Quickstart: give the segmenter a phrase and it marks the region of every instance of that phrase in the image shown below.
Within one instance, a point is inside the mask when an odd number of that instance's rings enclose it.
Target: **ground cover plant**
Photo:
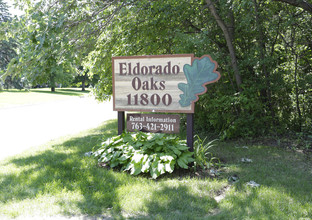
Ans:
[[[122,135],[107,139],[106,141],[102,143],[101,147],[95,151],[94,155],[98,158],[98,161],[105,164],[106,163],[112,168],[119,167],[121,171],[130,171],[130,175],[137,175],[141,173],[149,173],[152,178],[155,179],[165,173],[172,173],[175,168],[182,168],[187,169],[189,168],[188,164],[194,161],[193,157],[193,153],[189,151],[185,140],[181,140],[176,136],[156,133],[149,133],[139,132],[135,133],[125,132]]]
[[[0,162],[0,219],[33,216],[62,216],[92,219],[92,217],[122,219],[301,219],[312,219],[312,185],[311,160],[301,153],[261,144],[231,143],[220,142],[217,147],[213,147],[209,149],[213,155],[218,157],[223,164],[218,177],[202,176],[191,176],[189,171],[185,173],[179,171],[161,176],[155,180],[143,175],[135,176],[112,169],[104,169],[98,166],[98,161],[93,157],[87,156],[94,146],[99,146],[103,140],[117,135],[117,121],[111,120],[97,128],[72,136],[65,137],[46,144]],[[252,180],[260,186],[249,184]],[[242,161],[242,157],[250,159]]]

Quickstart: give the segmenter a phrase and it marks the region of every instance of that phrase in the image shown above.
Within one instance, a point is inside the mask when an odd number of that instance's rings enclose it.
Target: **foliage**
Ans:
[[[195,136],[196,140],[194,142],[194,164],[195,170],[198,166],[199,167],[203,169],[208,169],[212,167],[217,166],[220,162],[218,158],[213,156],[212,151],[211,153],[211,148],[214,147],[217,140],[216,139],[206,143],[206,138],[202,139],[197,135]]]
[[[10,39],[8,40],[4,40],[0,41],[0,69],[5,69],[7,65],[12,58],[16,56],[16,53],[14,49],[15,48],[17,47],[16,43],[12,40],[14,39]]]
[[[6,33],[8,30],[8,26],[12,19],[10,14],[8,11],[8,7],[6,3],[1,0],[0,1],[0,91],[4,87],[8,88],[15,84],[17,84],[17,86],[20,79],[16,79],[8,78],[4,72],[10,60],[16,56],[16,53],[14,49],[17,47],[16,42],[11,38],[6,39]]]
[[[193,53],[199,57],[205,54],[211,54],[218,63],[222,77],[217,84],[207,86],[208,92],[200,97],[196,114],[200,114],[195,123],[200,131],[218,132],[221,138],[229,138],[264,135],[271,132],[280,133],[291,130],[311,130],[312,117],[311,94],[312,83],[311,72],[312,47],[308,39],[312,36],[311,21],[311,15],[300,10],[280,3],[268,2],[262,3],[246,1],[222,1],[215,5],[224,21],[231,29],[242,82],[240,90],[236,85],[229,54],[222,32],[214,22],[214,18],[205,6],[196,1],[182,1],[169,0],[160,2],[145,1],[135,2],[130,6],[123,6],[129,10],[121,10],[109,29],[102,34],[96,44],[97,50],[89,54],[89,59],[85,61],[90,67],[91,71],[101,74],[100,86],[96,88],[97,94],[101,96],[111,92],[110,82],[111,78],[111,56],[174,53]],[[273,17],[269,21],[264,18]],[[301,35],[296,34],[300,30]]]
[[[77,74],[73,80],[71,84],[74,87],[81,87],[83,92],[84,90],[85,92],[85,88],[90,87],[94,87],[98,80],[99,80],[99,76],[96,74],[92,76],[92,77],[88,75],[89,70],[84,70],[82,66],[81,65],[78,69]]]
[[[120,56],[194,53],[197,58],[209,53],[218,63],[218,70],[222,76],[216,84],[206,86],[208,90],[206,94],[202,95],[196,105],[196,124],[198,131],[217,132],[222,139],[250,136],[257,136],[270,133],[280,134],[289,131],[311,133],[312,125],[312,40],[312,15],[302,0],[300,4],[291,4],[287,1],[232,0],[209,1],[186,0],[140,1],[87,1],[83,0],[71,1],[43,0],[32,3],[27,0],[15,0],[18,4],[28,9],[25,19],[18,24],[12,24],[12,35],[21,41],[20,56],[13,65],[20,66],[14,71],[25,71],[31,79],[48,80],[47,73],[57,73],[61,75],[65,72],[71,77],[74,72],[68,71],[69,67],[82,65],[85,70],[89,70],[88,76],[98,75],[99,79],[93,91],[99,100],[106,100],[112,93],[112,56]]]
[[[11,15],[10,14],[8,10],[8,5],[2,0],[0,0],[0,24],[4,23],[10,20]],[[3,40],[4,31],[3,28],[0,32],[0,40]]]
[[[75,69],[72,66],[74,62],[72,58],[72,53],[65,52],[63,46],[67,39],[61,39],[62,27],[63,25],[62,14],[54,13],[53,11],[45,13],[39,9],[42,5],[38,2],[34,7],[29,10],[25,17],[14,21],[11,26],[13,30],[11,32],[9,36],[13,37],[20,43],[18,58],[11,61],[7,70],[7,74],[21,77],[25,77],[34,85],[47,83],[51,89],[51,91],[55,91],[57,83],[64,84],[71,81],[76,73]]]
[[[149,173],[154,180],[159,176],[165,173],[172,173],[174,169],[180,167],[188,170],[188,164],[193,161],[192,157],[193,153],[189,152],[187,147],[185,141],[179,140],[178,137],[162,134],[151,134],[140,132],[136,133],[124,133],[120,136],[116,136],[103,142],[101,147],[94,153],[100,163],[107,163],[111,168],[118,167],[123,171],[130,171],[130,175],[137,175],[141,173]]]

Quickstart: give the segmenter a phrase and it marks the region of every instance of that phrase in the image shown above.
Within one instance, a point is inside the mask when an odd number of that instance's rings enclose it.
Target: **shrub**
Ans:
[[[159,176],[167,172],[172,173],[174,169],[180,167],[188,170],[188,164],[194,161],[192,157],[193,153],[188,151],[188,148],[184,140],[180,140],[177,136],[161,134],[155,134],[139,132],[135,133],[130,133],[126,132],[119,136],[116,136],[103,142],[100,148],[94,152],[94,154],[100,163],[105,163],[112,168],[119,167],[121,171],[129,171],[131,175],[137,175],[141,173],[149,173],[154,180]]]

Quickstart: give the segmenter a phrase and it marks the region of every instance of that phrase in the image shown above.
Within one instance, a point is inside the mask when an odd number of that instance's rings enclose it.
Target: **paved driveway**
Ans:
[[[89,129],[94,128],[107,120],[117,118],[117,112],[113,112],[112,102],[98,103],[92,98],[86,97],[82,98],[78,97],[72,97],[66,100],[57,101],[50,103],[0,109],[0,160],[12,155],[18,154],[31,147],[37,146],[59,137],[80,132]]]

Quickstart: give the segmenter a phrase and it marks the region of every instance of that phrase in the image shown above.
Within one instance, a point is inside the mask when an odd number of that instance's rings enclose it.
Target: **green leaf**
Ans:
[[[163,155],[165,156],[160,156],[160,160],[165,161],[163,162],[169,161],[169,162],[175,159],[174,158],[174,157],[167,155]]]
[[[147,150],[154,147],[154,143],[152,142],[147,142],[149,143],[144,143],[144,144],[141,149],[146,150]]]
[[[187,164],[185,160],[181,158],[178,158],[177,162],[180,167],[185,169],[189,169],[188,168]]]
[[[119,165],[119,162],[117,160],[113,162],[110,162],[110,167],[113,168]]]
[[[156,179],[160,174],[160,172],[158,170],[158,160],[154,160],[152,164],[150,169],[150,173],[153,179]]]
[[[144,155],[144,158],[143,159],[141,171],[144,173],[147,173],[149,171],[151,164],[151,162],[153,158],[152,156]]]
[[[124,167],[123,171],[127,171],[131,170],[134,166],[134,164],[132,163],[128,163],[127,166]]]
[[[179,155],[181,154],[181,152],[177,147],[176,145],[171,145],[167,146],[168,149],[174,152],[174,154]]]
[[[112,140],[109,138],[105,141],[103,142],[102,143],[103,148],[105,146],[111,145],[110,144]]]
[[[137,175],[141,173],[142,167],[142,163],[135,163],[135,165],[134,163],[130,173],[132,175]]]
[[[123,162],[124,161],[128,160],[130,157],[130,155],[124,154],[119,158],[119,161]]]
[[[127,143],[132,141],[133,139],[132,135],[129,133],[124,133],[123,135],[123,139],[122,139],[124,143]]]
[[[160,140],[156,140],[156,143],[159,145],[164,145],[164,140],[162,139]]]
[[[193,153],[191,152],[184,152],[177,160],[178,165],[182,168],[187,169],[188,169],[188,165],[189,163],[194,161],[194,159],[192,157]]]
[[[189,147],[185,144],[177,144],[179,145],[175,145],[177,149],[181,150],[179,151],[184,151],[189,149]]]
[[[157,152],[161,151],[163,149],[161,148],[163,147],[159,146],[155,148],[154,151]]]
[[[212,61],[209,57],[205,56],[200,59],[195,59],[191,65],[185,64],[183,68],[187,80],[187,84],[183,83],[178,83],[178,88],[184,93],[180,95],[179,103],[183,107],[189,106],[194,101],[198,98],[198,95],[203,94],[206,90],[204,85],[217,80],[220,78],[220,74],[214,71],[215,67],[216,67],[216,63]]]
[[[113,146],[114,146],[118,145],[122,143],[122,139],[116,139],[118,140],[113,140],[115,141],[110,144]]]

